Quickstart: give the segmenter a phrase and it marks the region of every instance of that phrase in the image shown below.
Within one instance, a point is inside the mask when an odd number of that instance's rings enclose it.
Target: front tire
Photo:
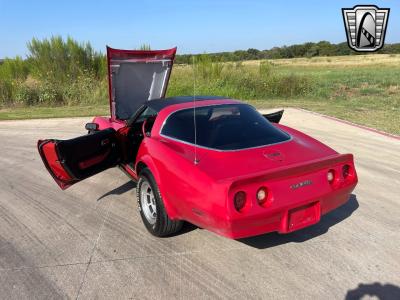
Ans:
[[[142,220],[147,230],[153,235],[158,237],[162,237],[174,234],[181,230],[184,221],[176,220],[171,220],[166,213],[161,194],[153,176],[149,169],[145,168],[141,171],[137,185],[136,194]]]

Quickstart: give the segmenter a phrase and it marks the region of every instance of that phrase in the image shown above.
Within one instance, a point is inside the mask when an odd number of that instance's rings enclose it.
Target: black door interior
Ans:
[[[57,141],[57,152],[62,165],[69,174],[78,180],[82,180],[107,169],[115,166],[119,163],[120,157],[120,146],[117,139],[115,130],[111,128],[99,131],[83,136],[68,140],[61,140]]]

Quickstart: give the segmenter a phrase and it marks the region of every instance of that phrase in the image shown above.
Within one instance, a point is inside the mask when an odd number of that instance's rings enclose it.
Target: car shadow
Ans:
[[[320,222],[314,225],[292,233],[287,234],[269,233],[253,237],[240,239],[236,240],[254,248],[263,249],[268,248],[292,242],[300,243],[324,234],[328,232],[329,228],[341,222],[351,216],[354,211],[358,209],[359,205],[356,195],[351,194],[348,201],[345,204],[331,212],[321,218]]]
[[[135,188],[136,188],[136,183],[132,181],[128,181],[120,186],[104,194],[97,199],[97,201],[99,201],[104,198],[110,195],[121,195]]]
[[[163,237],[163,238],[167,238],[184,235],[185,234],[198,229],[202,229],[197,226],[193,224],[186,221],[184,221],[182,227],[182,229],[177,232]]]
[[[110,195],[121,195],[133,189],[137,186],[136,182],[130,181],[128,181],[120,186],[104,194],[97,199],[97,201],[99,201],[106,197]],[[198,229],[199,228],[195,225],[188,222],[184,222],[181,230],[178,232],[174,234],[165,237],[170,237],[188,233],[194,230]]]
[[[386,284],[382,284],[377,282],[370,284],[359,284],[357,288],[348,291],[345,297],[345,300],[360,300],[365,298],[365,296],[372,297],[382,300],[392,300],[396,299],[396,300],[400,299],[400,287],[390,283]]]

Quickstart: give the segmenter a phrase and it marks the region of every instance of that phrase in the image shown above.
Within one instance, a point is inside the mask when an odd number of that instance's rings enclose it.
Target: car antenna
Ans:
[[[194,163],[196,166],[199,162],[198,158],[197,157],[197,133],[196,114],[196,67],[195,62],[196,62],[194,54],[192,57],[193,61],[193,85],[193,111],[194,131]]]

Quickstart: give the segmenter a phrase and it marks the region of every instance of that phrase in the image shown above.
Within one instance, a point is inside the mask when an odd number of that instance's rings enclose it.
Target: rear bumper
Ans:
[[[288,233],[310,226],[319,222],[322,216],[347,202],[356,184],[339,189],[319,198],[308,199],[307,201],[289,203],[287,206],[277,208],[273,210],[269,210],[266,208],[264,212],[256,215],[253,214],[249,216],[244,215],[241,217],[225,222],[226,226],[222,228],[221,227],[216,230],[209,229],[229,238],[236,239],[259,235],[271,232]]]

